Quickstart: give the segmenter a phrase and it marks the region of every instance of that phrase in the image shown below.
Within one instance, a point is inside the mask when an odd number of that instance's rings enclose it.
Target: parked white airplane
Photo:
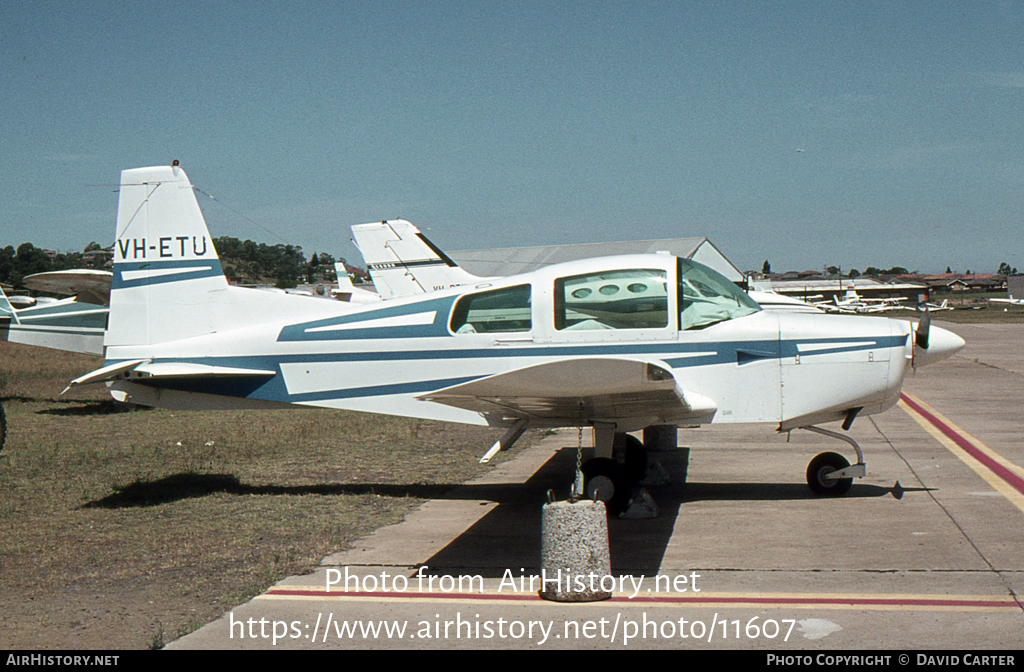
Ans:
[[[530,273],[361,306],[228,286],[187,176],[178,166],[125,170],[121,176],[110,318],[104,367],[73,381],[72,385],[106,382],[116,400],[170,408],[262,408],[287,404],[338,408],[509,428],[497,447],[506,448],[528,427],[594,427],[597,456],[584,464],[585,493],[597,486],[611,513],[624,509],[638,476],[611,458],[616,435],[649,427],[738,422],[773,423],[780,432],[803,427],[853,441],[816,425],[841,420],[847,430],[856,415],[882,412],[896,403],[907,371],[951,356],[965,344],[956,334],[929,326],[927,314],[916,329],[909,321],[764,311],[726,279],[700,264],[663,254],[598,258],[550,266]],[[865,469],[858,446],[855,466],[833,452],[817,456],[808,467],[808,483],[819,494],[842,494]],[[627,277],[666,290],[632,300],[603,288]]]
[[[942,304],[927,303],[921,304],[916,307],[917,310],[925,312],[948,311],[954,310],[954,307],[948,305],[948,299],[943,299]]]
[[[74,297],[63,299],[35,299],[21,307],[15,307],[0,288],[0,340],[73,352],[103,355],[103,340],[108,311],[106,306],[80,302]]]
[[[1010,304],[1011,305],[1024,305],[1024,299],[1006,298],[1007,299],[997,298],[991,298],[987,300],[991,302]]]
[[[904,307],[899,303],[906,299],[901,297],[895,298],[874,299],[861,297],[854,289],[848,289],[841,300],[838,295],[834,296],[832,302],[816,302],[814,305],[827,311],[846,313],[875,313],[901,309]]]

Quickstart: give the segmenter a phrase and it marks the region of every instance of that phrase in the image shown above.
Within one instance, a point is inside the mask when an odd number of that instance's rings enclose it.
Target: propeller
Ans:
[[[913,340],[911,348],[910,363],[912,368],[929,365],[946,359],[961,350],[965,345],[964,339],[952,332],[940,327],[932,328],[930,311],[926,307],[923,315],[914,329],[912,324]]]
[[[911,367],[916,370],[916,357],[917,349],[927,350],[929,346],[930,324],[931,318],[927,306],[925,306],[923,315],[918,324],[914,334],[914,345],[911,356]]]
[[[923,316],[919,322],[915,335],[915,345],[923,349],[928,349],[929,345],[930,319],[930,312],[926,305]]]

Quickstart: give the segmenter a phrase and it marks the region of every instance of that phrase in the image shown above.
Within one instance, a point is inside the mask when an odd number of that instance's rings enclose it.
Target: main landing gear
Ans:
[[[604,501],[609,516],[616,516],[628,510],[640,491],[640,485],[647,475],[648,469],[648,459],[647,448],[639,439],[631,435],[595,428],[595,452],[597,456],[583,462],[580,469],[583,475],[583,497]]]
[[[861,448],[852,438],[832,431],[813,426],[809,426],[801,428],[847,442],[854,448],[857,454],[858,463],[851,466],[843,456],[833,452],[826,452],[818,455],[809,462],[806,476],[809,487],[816,494],[823,496],[840,496],[846,493],[852,485],[853,479],[865,476],[866,469]]]

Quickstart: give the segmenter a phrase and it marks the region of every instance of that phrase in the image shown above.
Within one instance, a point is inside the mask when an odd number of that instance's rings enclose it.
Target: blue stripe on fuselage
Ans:
[[[773,348],[779,347],[777,358],[792,357],[799,353],[804,359],[841,352],[864,351],[902,346],[907,336],[899,335],[890,337],[799,339],[780,343],[776,340],[697,343],[570,345],[545,345],[457,350],[384,351],[255,356],[184,358],[158,358],[157,362],[191,362],[209,365],[258,370],[276,370],[279,374],[253,388],[254,382],[200,381],[145,379],[132,382],[153,386],[273,401],[297,403],[338,399],[426,392],[484,377],[485,375],[437,380],[412,381],[296,394],[288,394],[281,368],[283,364],[302,363],[367,362],[442,360],[614,356],[643,356],[662,360],[674,369],[685,369],[689,367],[738,363],[737,352],[766,352]],[[798,353],[798,344],[834,344],[834,348]]]
[[[451,336],[446,325],[451,306],[458,297],[451,296],[444,298],[347,314],[283,327],[277,339],[281,342],[329,341],[346,340],[413,338]],[[436,312],[431,324],[360,328],[359,323],[420,314]],[[329,327],[342,327],[341,329],[322,331],[309,331]]]

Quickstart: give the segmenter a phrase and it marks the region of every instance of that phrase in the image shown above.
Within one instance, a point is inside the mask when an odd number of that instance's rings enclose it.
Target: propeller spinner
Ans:
[[[932,328],[930,324],[931,320],[930,313],[926,309],[914,332],[914,344],[912,349],[911,362],[912,367],[924,366],[948,358],[964,347],[965,341],[957,335],[947,330],[938,327]]]

